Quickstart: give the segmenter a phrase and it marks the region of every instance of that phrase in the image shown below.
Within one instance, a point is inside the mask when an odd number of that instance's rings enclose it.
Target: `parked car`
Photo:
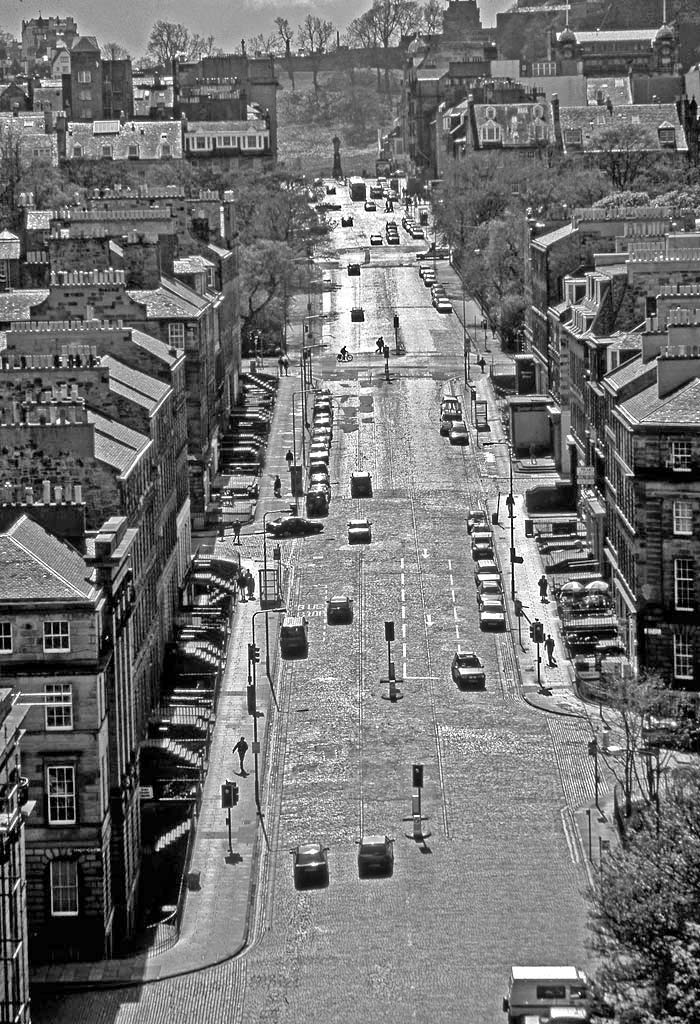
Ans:
[[[276,537],[289,537],[320,533],[324,527],[322,523],[312,521],[300,516],[289,514],[273,520],[268,520],[265,525],[266,532]]]
[[[482,602],[479,608],[479,623],[482,630],[488,629],[501,630],[505,629],[506,623],[505,610],[503,602],[490,599]]]
[[[296,888],[301,888],[311,884],[328,884],[329,878],[328,855],[328,849],[317,842],[307,842],[299,845],[292,850],[293,858],[293,864],[294,884]]]
[[[423,275],[423,282],[425,287],[429,287],[436,282],[436,277],[434,271],[426,271]]]
[[[494,579],[501,580],[500,572],[494,560],[481,560],[476,563],[474,577],[477,588],[483,580],[490,579]]]
[[[358,854],[357,861],[359,878],[371,873],[389,875],[393,874],[394,858],[393,839],[385,835],[363,835],[358,844]]]
[[[434,274],[434,268],[432,264],[427,263],[419,265],[419,275],[422,279],[427,272]]]
[[[383,191],[381,185],[375,185],[370,187],[369,191],[370,199],[382,199]]]
[[[354,221],[352,216],[345,216],[341,218],[341,227],[353,227]]]
[[[431,286],[431,296],[434,298],[446,295],[445,286],[441,283],[437,282]]]
[[[480,536],[472,539],[471,550],[472,558],[476,561],[480,562],[486,560],[493,560],[494,554],[493,541],[491,537],[482,537]]]
[[[419,225],[414,224],[410,231],[411,236],[415,239],[421,239],[425,238],[424,229]]]
[[[375,246],[381,246],[383,243],[383,237],[379,234],[371,234],[370,237],[370,245]]]
[[[468,513],[467,522],[467,530],[469,534],[480,524],[488,525],[488,517],[486,511],[479,509],[470,509]]]
[[[331,492],[329,487],[324,484],[310,486],[306,494],[306,509],[307,515],[326,515],[329,510]]]
[[[433,301],[434,306],[437,312],[443,314],[450,314],[454,312],[451,302],[445,297],[439,297]]]
[[[372,485],[372,478],[370,473],[366,471],[352,471],[350,478],[350,484],[351,496],[356,498],[363,497],[372,497],[373,492]]]
[[[326,616],[328,624],[335,623],[350,623],[353,619],[353,598],[347,595],[339,595],[331,597],[327,600],[326,609]]]
[[[361,265],[358,263],[353,263],[348,265],[348,276],[361,276]]]
[[[370,543],[372,539],[371,522],[366,518],[353,519],[348,521],[348,543]]]
[[[493,578],[486,578],[480,582],[477,588],[477,603],[480,604],[485,600],[498,600],[503,601],[503,591],[501,581]]]
[[[458,685],[464,687],[468,686],[472,687],[485,688],[486,680],[483,663],[476,653],[472,651],[464,651],[458,649],[453,656],[451,667],[452,678]]]
[[[416,259],[422,260],[433,259],[449,259],[450,251],[448,247],[434,247],[432,244],[427,250],[416,254]]]
[[[462,406],[460,400],[455,396],[446,395],[442,398],[440,410],[441,417],[455,421],[462,421]]]
[[[442,416],[440,422],[440,435],[448,438],[452,429],[454,421],[446,416]]]
[[[400,243],[399,235],[396,233],[391,233],[387,235],[387,244],[392,245],[399,245]]]
[[[370,199],[364,203],[364,207],[365,211],[370,212],[375,212],[377,208],[375,202]]]
[[[326,188],[326,194],[329,195],[336,195],[336,187],[333,185],[327,185]]]
[[[449,433],[449,441],[451,445],[464,446],[469,446],[469,437],[468,430],[465,423],[460,421],[461,422],[453,422],[452,427]]]

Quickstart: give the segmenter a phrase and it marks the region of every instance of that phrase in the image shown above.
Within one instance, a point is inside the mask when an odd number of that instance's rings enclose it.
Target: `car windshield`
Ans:
[[[307,864],[312,864],[318,861],[321,857],[321,849],[319,845],[315,844],[305,844],[307,845],[300,846],[297,851],[297,862],[302,865]]]
[[[473,654],[458,654],[456,657],[456,665],[461,668],[476,667],[480,667],[478,657]]]

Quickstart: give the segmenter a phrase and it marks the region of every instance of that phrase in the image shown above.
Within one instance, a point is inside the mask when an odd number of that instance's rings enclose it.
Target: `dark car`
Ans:
[[[273,536],[280,537],[289,537],[320,533],[324,528],[322,523],[316,521],[312,521],[300,516],[292,515],[287,515],[271,521],[266,522],[266,531]]]
[[[348,521],[348,543],[370,543],[372,539],[371,524],[367,518],[356,518]]]
[[[335,595],[327,600],[326,609],[326,617],[328,623],[351,623],[353,620],[353,601],[352,597],[345,595]]]
[[[361,276],[361,267],[359,263],[348,264],[348,276]]]
[[[301,888],[313,884],[328,884],[329,879],[328,856],[328,849],[317,842],[302,843],[291,851],[294,858],[293,867],[295,888]]]
[[[353,227],[354,223],[352,216],[342,216],[341,219],[341,227]]]
[[[486,680],[483,664],[476,652],[457,650],[452,658],[451,673],[453,679],[459,686],[485,688]]]
[[[462,422],[454,422],[448,436],[451,445],[464,446],[469,446],[469,436],[467,426]]]
[[[393,874],[394,860],[393,839],[385,835],[363,835],[358,844],[358,874],[361,878],[370,873],[389,875]]]
[[[488,527],[488,517],[486,511],[479,509],[470,509],[468,514],[467,523],[467,530],[469,534],[478,526]]]

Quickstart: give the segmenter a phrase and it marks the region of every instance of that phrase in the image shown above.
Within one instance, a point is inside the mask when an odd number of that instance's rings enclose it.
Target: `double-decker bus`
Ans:
[[[363,178],[359,177],[352,177],[349,182],[350,198],[355,201],[366,201],[366,184]]]

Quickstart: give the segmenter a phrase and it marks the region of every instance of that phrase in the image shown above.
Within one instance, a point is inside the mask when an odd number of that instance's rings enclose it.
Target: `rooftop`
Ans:
[[[62,601],[81,600],[94,600],[98,592],[90,581],[90,573],[83,559],[77,551],[45,530],[23,513],[4,533],[0,533],[0,601],[18,601],[22,602],[56,600]]]

